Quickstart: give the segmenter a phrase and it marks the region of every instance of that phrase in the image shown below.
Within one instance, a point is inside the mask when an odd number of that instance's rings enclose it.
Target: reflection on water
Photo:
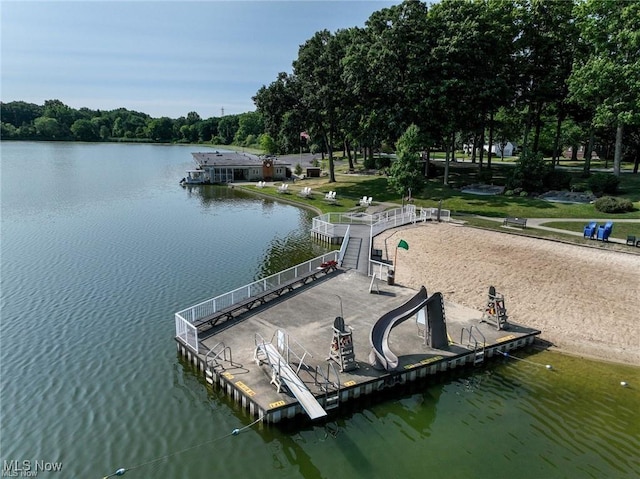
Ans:
[[[347,406],[327,422],[297,428],[254,426],[234,437],[232,430],[250,425],[254,419],[218,391],[212,390],[192,367],[177,357],[174,341],[173,312],[325,252],[309,238],[310,212],[226,187],[182,188],[177,183],[191,165],[190,148],[146,145],[88,145],[57,143],[2,143],[2,312],[0,322],[0,391],[2,460],[63,461],[64,477],[101,477],[127,466],[127,478],[281,477],[285,478],[402,477],[635,478],[640,467],[639,370],[545,353],[533,353],[526,358],[538,365],[501,358],[483,368],[458,371],[429,382],[410,384],[398,395],[391,392]],[[541,365],[554,364],[551,372]]]

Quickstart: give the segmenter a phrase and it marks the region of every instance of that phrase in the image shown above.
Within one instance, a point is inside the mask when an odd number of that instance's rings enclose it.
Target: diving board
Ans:
[[[259,365],[264,359],[270,365],[272,372],[272,378],[271,383],[277,386],[279,392],[282,384],[284,384],[294,396],[311,419],[316,419],[327,416],[327,413],[297,374],[290,366],[273,344],[265,342],[262,342],[256,345],[255,358]]]

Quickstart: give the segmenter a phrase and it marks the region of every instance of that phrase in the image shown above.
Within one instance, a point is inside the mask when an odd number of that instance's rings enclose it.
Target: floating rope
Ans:
[[[544,365],[521,358],[516,357],[511,355],[507,352],[503,352],[499,350],[496,350],[496,352],[501,354],[506,357],[514,359],[525,362],[532,365],[545,367],[546,369],[551,370],[553,369],[551,365],[550,364]]]
[[[127,472],[150,465],[197,448],[209,444],[219,441],[228,437],[239,435],[242,432],[250,428],[262,420],[265,416],[263,415],[251,423],[241,428],[234,429],[229,433],[223,436],[200,443],[196,444],[175,452],[167,454],[152,460],[127,468],[120,468],[108,475],[103,477],[103,479],[108,479],[117,476],[122,476]]]

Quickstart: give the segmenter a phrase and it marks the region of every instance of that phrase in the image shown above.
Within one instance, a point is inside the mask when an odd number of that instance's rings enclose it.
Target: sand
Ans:
[[[489,285],[504,295],[510,321],[543,331],[540,338],[551,343],[551,348],[589,358],[618,362],[640,366],[640,256],[618,252],[472,228],[448,223],[425,223],[387,231],[375,238],[373,247],[386,251],[392,261],[400,238],[409,243],[409,250],[398,249],[395,283],[416,289],[425,284],[429,293],[442,292],[446,300],[481,310],[486,303]]]

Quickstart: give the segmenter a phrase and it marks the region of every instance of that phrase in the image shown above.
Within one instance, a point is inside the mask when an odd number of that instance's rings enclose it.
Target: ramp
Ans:
[[[373,367],[378,369],[393,370],[398,366],[398,358],[390,349],[388,345],[388,339],[390,332],[394,327],[415,315],[420,309],[424,308],[427,302],[427,289],[423,286],[416,295],[400,306],[382,316],[374,325],[371,330],[370,339],[372,350],[369,357],[370,363]]]
[[[280,382],[285,385],[294,396],[311,419],[316,419],[327,416],[327,413],[309,390],[301,379],[293,370],[282,356],[274,345],[270,343],[263,342],[257,346],[256,353],[260,352],[269,364],[272,370],[272,383],[276,383],[280,389]]]

